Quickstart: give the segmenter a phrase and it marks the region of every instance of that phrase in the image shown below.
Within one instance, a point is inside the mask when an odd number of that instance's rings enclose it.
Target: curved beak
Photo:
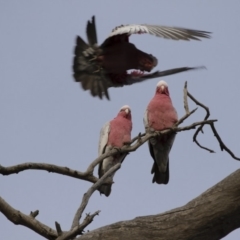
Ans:
[[[127,107],[125,110],[126,115],[127,113],[128,115],[130,111]]]

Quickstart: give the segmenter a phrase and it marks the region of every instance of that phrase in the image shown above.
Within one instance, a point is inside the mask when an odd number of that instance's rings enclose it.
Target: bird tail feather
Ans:
[[[87,27],[86,31],[89,45],[93,46],[93,45],[97,44],[97,36],[95,22],[95,18],[93,15],[92,19],[92,23],[91,21],[88,21],[87,26]]]
[[[100,194],[104,194],[107,198],[110,194],[111,192],[111,183],[110,185],[108,184],[109,185],[104,185],[100,186],[98,190],[99,190]]]
[[[169,180],[169,163],[168,161],[167,167],[165,172],[160,172],[158,167],[156,163],[154,162],[151,172],[153,174],[154,174],[152,181],[153,183],[155,182],[159,184],[168,184]]]
[[[78,36],[76,40],[75,54],[73,62],[73,72],[74,72],[73,76],[76,82],[81,82],[82,88],[85,90],[90,90],[92,96],[98,96],[102,99],[103,96],[105,95],[108,100],[110,99],[108,92],[108,87],[109,79],[107,79],[106,74],[102,73],[99,68],[101,68],[100,67],[97,62],[97,61],[92,60],[92,59],[96,58],[96,49],[85,43],[85,42],[82,38]],[[92,42],[97,39],[93,36],[90,41]]]

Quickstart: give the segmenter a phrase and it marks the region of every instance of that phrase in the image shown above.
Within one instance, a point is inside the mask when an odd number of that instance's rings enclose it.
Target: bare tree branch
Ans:
[[[233,159],[238,160],[240,161],[240,158],[236,157],[232,151],[225,145],[217,132],[213,123],[209,125],[211,126],[211,127],[215,137],[216,137],[219,143],[221,150],[222,151],[224,150],[230,154]]]
[[[197,126],[204,124],[209,124],[218,120],[210,120],[206,121],[197,122],[185,127],[175,127],[158,132],[152,133],[144,133],[134,138],[131,142],[134,142],[140,138],[142,139],[133,145],[126,145],[119,149],[114,149],[108,152],[103,154],[94,160],[89,166],[85,172],[81,172],[71,169],[67,167],[58,166],[53,164],[41,163],[35,163],[33,162],[29,163],[25,163],[17,165],[6,167],[0,165],[0,174],[4,175],[8,175],[21,172],[21,171],[33,169],[36,170],[43,170],[64,175],[75,178],[88,181],[94,183],[98,181],[97,177],[93,176],[93,171],[96,166],[107,157],[112,156],[120,152],[131,152],[136,150],[147,141],[152,137],[169,133],[171,131],[179,132],[188,130],[193,129]],[[178,125],[181,123],[192,114],[197,110],[194,109],[179,120],[176,125]]]
[[[240,158],[236,157],[232,151],[224,144],[216,129],[214,125],[214,123],[212,123],[208,125],[210,125],[214,135],[217,139],[220,146],[221,151],[225,150],[225,151],[229,153],[233,159],[238,160],[240,161]],[[208,148],[203,146],[197,141],[197,137],[200,131],[203,133],[203,126],[205,125],[204,123],[199,126],[194,134],[193,139],[193,140],[199,147],[208,151],[211,153],[215,153],[214,151]],[[187,94],[188,96],[195,104],[200,106],[205,109],[206,113],[206,115],[204,119],[205,121],[209,118],[210,114],[209,108],[197,100],[187,91]],[[187,82],[185,82],[184,93],[184,107],[185,105],[185,95],[187,87]]]
[[[83,212],[85,208],[86,207],[90,197],[91,197],[92,193],[97,189],[104,183],[105,179],[116,171],[121,167],[121,163],[119,163],[109,169],[96,183],[92,185],[89,189],[83,196],[82,202],[74,217],[74,218],[71,229],[72,229],[78,225],[81,218]]]
[[[215,153],[215,151],[213,151],[213,150],[203,146],[198,142],[197,137],[200,131],[203,133],[203,129],[204,125],[203,123],[201,126],[200,125],[194,134],[193,139],[193,140],[199,147],[210,152],[211,153]],[[201,103],[197,100],[188,92],[187,93],[188,97],[197,105],[200,106],[205,109],[206,113],[206,115],[204,119],[205,120],[207,120],[209,118],[210,114],[209,108],[205,106],[205,105]]]
[[[96,215],[99,215],[100,211],[97,211],[93,214],[86,214],[86,216],[82,223],[82,224],[79,225],[75,227],[71,230],[68,232],[67,232],[63,235],[57,238],[56,240],[65,240],[72,239],[76,236],[80,234],[81,236],[83,231],[90,223],[91,223]]]
[[[55,226],[59,237],[60,236],[61,236],[63,232],[62,233],[61,225],[57,222],[55,222]]]
[[[33,169],[34,170],[44,170],[50,172],[57,173],[63,175],[68,176],[79,179],[88,181],[94,183],[99,179],[97,178],[92,175],[90,175],[85,172],[85,173],[74,170],[67,167],[58,166],[53,164],[28,162],[30,163],[25,163],[13,166],[5,167],[0,165],[0,173],[3,175],[8,175],[21,172],[21,171]]]
[[[4,167],[0,165],[0,174],[4,175],[8,175],[22,171],[30,169],[35,169],[44,170],[65,175],[76,178],[88,181],[94,183],[98,181],[97,177],[93,176],[93,171],[96,166],[107,157],[112,156],[120,152],[125,153],[136,151],[137,149],[152,137],[169,133],[170,131],[179,132],[188,130],[193,129],[198,126],[205,125],[205,124],[209,125],[218,120],[206,120],[204,121],[196,122],[188,126],[182,127],[175,127],[158,132],[148,133],[144,133],[134,138],[131,142],[133,142],[140,138],[141,140],[132,145],[126,145],[119,149],[114,149],[110,151],[103,154],[94,160],[89,166],[85,172],[81,172],[65,167],[50,164],[34,163],[26,163],[8,167]],[[177,126],[181,123],[192,114],[197,110],[195,109],[190,112],[181,118],[176,124]],[[231,153],[231,157],[235,155],[228,149],[229,153]],[[225,146],[224,143],[220,145]],[[239,159],[236,156],[235,159]],[[220,137],[216,139],[219,140]]]
[[[87,240],[91,239],[98,240],[120,240],[124,239],[139,240],[147,240],[151,239],[166,240],[178,239],[179,240],[214,240],[221,239],[236,229],[240,227],[240,169],[239,169],[203,193],[199,196],[188,203],[186,205],[161,214],[138,217],[132,220],[118,222],[89,232],[76,239],[79,240]]]
[[[33,212],[31,210],[30,215],[33,219],[34,218],[39,214],[39,210],[37,210]]]
[[[56,231],[41,223],[35,219],[39,212],[38,210],[30,213],[30,217],[18,211],[13,208],[0,197],[0,210],[12,223],[23,225],[38,233],[44,237],[48,239],[66,240],[74,237],[82,233],[85,227],[89,225],[93,220],[94,217],[99,214],[100,210],[91,215],[89,214],[87,215],[82,224],[79,225],[79,221],[82,215],[82,214],[88,203],[89,199],[94,191],[98,189],[105,181],[108,176],[112,174],[116,171],[121,167],[121,163],[118,163],[106,172],[96,183],[92,185],[89,189],[83,196],[81,204],[74,217],[71,230],[67,232],[63,232],[59,223],[55,221]]]
[[[138,141],[134,144],[130,146],[126,146],[126,145],[121,148],[112,150],[103,154],[94,160],[89,166],[86,172],[91,173],[97,165],[107,157],[112,156],[120,152],[123,153],[127,153],[135,151],[142,145],[146,142],[151,138],[159,135],[159,134],[163,135],[173,131],[176,132],[187,131],[185,130],[196,129],[194,128],[203,124],[209,124],[213,122],[215,122],[218,120],[206,120],[208,121],[204,121],[196,122],[188,126],[184,127],[175,127],[161,131],[158,132],[148,133],[141,134],[141,141]],[[195,110],[194,110],[190,112],[187,117],[184,116],[185,119],[191,115]],[[135,142],[139,137],[139,136],[134,138]]]
[[[107,177],[115,172],[121,167],[120,163],[114,166],[99,179],[93,175],[94,168],[107,157],[120,153],[129,153],[137,150],[137,149],[151,138],[160,135],[168,134],[170,132],[178,132],[185,131],[197,128],[197,129],[193,137],[194,142],[201,148],[213,152],[212,150],[202,146],[197,140],[197,136],[205,125],[210,125],[211,128],[214,135],[218,141],[221,149],[227,151],[234,159],[239,160],[227,147],[223,142],[216,130],[214,124],[217,120],[209,120],[210,112],[208,108],[193,97],[187,90],[187,81],[184,87],[184,106],[186,114],[171,128],[158,132],[139,133],[138,136],[134,137],[130,142],[125,144],[122,148],[115,148],[110,151],[103,154],[97,158],[90,164],[85,172],[81,172],[64,167],[51,164],[37,163],[25,163],[13,166],[7,167],[0,166],[0,174],[4,175],[8,175],[30,169],[39,170],[43,170],[60,174],[94,183],[83,196],[82,201],[74,217],[71,229],[63,232],[59,223],[55,221],[56,231],[43,224],[35,219],[39,212],[38,211],[32,212],[28,216],[13,208],[0,197],[0,210],[12,223],[23,225],[31,229],[47,239],[64,240],[72,239],[78,235],[83,233],[85,227],[89,225],[93,220],[94,217],[99,214],[100,210],[92,214],[87,214],[86,217],[81,224],[79,222],[93,192],[99,188],[104,183],[111,183],[113,182],[108,182]],[[187,96],[198,105],[202,107],[206,110],[206,115],[203,121],[196,122],[184,127],[178,127],[182,123],[197,110],[197,108],[191,111],[189,111]]]
[[[34,231],[47,239],[51,240],[56,239],[58,235],[56,231],[45,225],[31,216],[26,215],[15,209],[8,204],[4,199],[0,197],[0,212],[1,212],[13,223],[17,225],[22,225]]]
[[[189,108],[188,104],[187,95],[188,91],[187,90],[187,80],[184,85],[184,90],[183,88],[184,95],[183,93],[184,99],[184,108],[187,116],[188,113],[189,115]]]
[[[146,240],[152,239],[165,240],[169,240],[176,239],[177,235],[179,240],[195,239],[196,240],[205,240],[220,239],[224,237],[234,230],[240,227],[240,204],[236,204],[240,202],[240,169],[239,169],[217,184],[184,206],[164,213],[150,216],[138,217],[132,220],[120,222],[103,227],[87,233],[76,240],[84,240],[90,239],[101,240],[113,240],[111,239],[119,240],[124,239],[139,240],[137,239]],[[63,240],[70,238],[57,238],[57,233],[53,230],[40,223],[44,234],[29,227],[31,229],[48,239]],[[14,215],[22,214],[18,217],[21,222],[25,217],[32,221],[37,221],[29,216],[25,215],[14,209],[10,206],[11,217],[16,218]],[[86,227],[93,218],[93,217],[99,213],[97,212],[92,215],[87,215],[82,224],[82,228]],[[0,208],[1,212],[6,213],[3,209],[9,206],[1,197],[0,200]],[[20,224],[25,226],[25,224]]]
[[[186,114],[181,118],[180,118],[176,124],[176,126],[179,126],[182,122],[183,124],[183,121],[192,115],[197,109],[196,107],[195,109],[194,109]]]
[[[195,102],[196,105],[200,106],[206,110],[206,115],[204,119],[205,120],[207,120],[209,118],[210,114],[209,108],[205,106],[205,105],[201,103],[192,96],[189,92],[188,90],[187,93],[187,94],[190,99],[194,102]]]

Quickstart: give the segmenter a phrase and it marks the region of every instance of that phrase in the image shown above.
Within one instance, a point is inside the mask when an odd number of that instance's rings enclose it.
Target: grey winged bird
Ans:
[[[99,146],[98,152],[99,156],[115,148],[121,148],[126,142],[130,142],[131,140],[132,121],[131,118],[131,110],[128,105],[124,105],[120,110],[116,117],[112,120],[103,126],[100,133]],[[100,178],[113,166],[118,163],[122,163],[128,153],[118,153],[117,155],[106,157],[99,165],[98,173]],[[111,192],[111,184],[102,184],[99,189],[100,193],[108,197]],[[108,180],[113,181],[114,174],[108,177]]]
[[[142,34],[146,33],[167,39],[180,40],[200,40],[200,38],[210,38],[210,32],[176,27],[171,27],[143,24],[138,24],[122,25],[114,28],[106,40],[98,47],[95,22],[95,18],[93,15],[92,21],[88,21],[86,31],[88,43],[86,43],[79,35],[76,40],[75,54],[73,64],[73,75],[76,82],[81,82],[82,88],[85,90],[90,90],[92,96],[97,96],[102,99],[103,95],[109,100],[108,88],[113,87],[120,87],[137,83],[150,79],[174,74],[191,70],[199,69],[199,67],[185,67],[177,68],[145,74],[144,71],[150,72],[158,63],[157,58],[138,49],[137,49],[135,45],[129,42],[129,38],[131,34]],[[129,69],[135,69],[135,71],[128,73]]]
[[[164,81],[160,81],[157,85],[154,96],[149,103],[145,112],[144,119],[144,124],[146,132],[159,131],[170,128],[174,126],[178,120],[178,116],[176,111],[172,103],[167,83]],[[164,135],[160,135],[150,139],[148,142],[150,154],[154,161],[151,173],[154,174],[152,182],[156,182],[158,184],[168,184],[169,180],[169,155],[175,139],[176,134],[175,132],[171,132]]]

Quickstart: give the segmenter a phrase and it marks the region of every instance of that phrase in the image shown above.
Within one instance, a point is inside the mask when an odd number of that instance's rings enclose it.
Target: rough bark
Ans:
[[[213,240],[221,239],[232,231],[240,227],[240,169],[239,169],[217,184],[205,192],[182,207],[171,210],[162,214],[140,217],[138,217],[132,220],[119,222],[97,229],[82,236],[76,239],[83,240],[91,239],[98,240],[171,240],[175,239],[182,240]]]

